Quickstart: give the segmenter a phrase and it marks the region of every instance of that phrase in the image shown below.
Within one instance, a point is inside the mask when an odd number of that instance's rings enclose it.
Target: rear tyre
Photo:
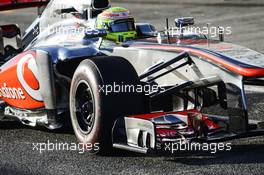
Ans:
[[[106,155],[112,151],[112,129],[114,121],[119,117],[134,114],[146,113],[146,108],[145,97],[143,93],[137,93],[136,91],[124,92],[117,92],[110,91],[106,93],[106,87],[115,86],[113,85],[136,87],[140,85],[140,82],[137,74],[132,65],[126,60],[120,57],[111,57],[105,56],[84,60],[75,71],[72,81],[70,93],[70,110],[72,126],[76,136],[80,143],[83,143],[94,148],[89,152],[98,152]]]

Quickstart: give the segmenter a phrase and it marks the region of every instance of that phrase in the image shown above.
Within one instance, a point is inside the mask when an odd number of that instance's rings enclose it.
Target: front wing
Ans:
[[[112,131],[113,141],[113,147],[126,150],[145,154],[154,152],[165,151],[165,143],[189,143],[193,142],[198,143],[207,143],[225,141],[238,138],[258,136],[264,135],[263,122],[256,122],[254,121],[248,122],[252,129],[246,132],[236,132],[231,129],[233,124],[229,117],[221,116],[207,115],[195,110],[190,110],[182,112],[174,112],[166,113],[162,112],[126,117],[120,118],[116,121]]]

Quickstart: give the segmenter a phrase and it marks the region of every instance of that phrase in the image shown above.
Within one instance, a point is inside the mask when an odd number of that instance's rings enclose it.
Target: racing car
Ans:
[[[2,116],[1,120],[14,118],[29,126],[36,127],[41,126],[53,130],[60,128],[64,125],[66,120],[70,120],[75,134],[80,143],[100,144],[100,152],[108,153],[115,148],[144,153],[156,152],[163,148],[166,143],[191,142],[216,142],[238,138],[264,135],[264,126],[262,121],[250,120],[245,86],[264,86],[264,55],[245,47],[223,41],[223,34],[219,33],[219,41],[203,34],[186,32],[182,27],[194,25],[194,19],[190,17],[176,18],[175,23],[179,33],[173,34],[168,31],[157,31],[153,25],[148,23],[136,23],[125,8],[112,8],[108,0],[81,0],[77,1],[65,0],[19,0],[15,1],[7,0],[1,0],[0,11],[31,7],[38,7],[38,16],[23,34],[17,24],[7,24],[0,26],[0,91]],[[16,45],[6,44],[11,39],[16,40]],[[205,111],[208,107],[214,109],[213,112]]]

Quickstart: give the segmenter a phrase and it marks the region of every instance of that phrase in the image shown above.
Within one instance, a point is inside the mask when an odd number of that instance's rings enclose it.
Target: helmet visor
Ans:
[[[117,21],[116,21],[112,24],[110,26],[110,31],[113,32],[122,32],[135,31],[135,27],[134,20],[119,20]]]

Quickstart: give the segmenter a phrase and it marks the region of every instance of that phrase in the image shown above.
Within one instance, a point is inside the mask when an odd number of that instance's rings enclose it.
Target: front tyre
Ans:
[[[84,144],[89,148],[94,148],[89,152],[99,152],[105,154],[110,153],[112,149],[112,127],[115,120],[119,117],[127,115],[145,113],[146,109],[145,97],[143,93],[139,93],[135,91],[123,92],[112,92],[108,90],[106,94],[106,87],[110,87],[115,85],[124,86],[137,87],[141,85],[137,74],[132,65],[126,60],[120,57],[111,57],[105,56],[103,57],[98,57],[91,59],[84,60],[75,71],[72,81],[70,93],[70,110],[73,129],[79,142]]]

